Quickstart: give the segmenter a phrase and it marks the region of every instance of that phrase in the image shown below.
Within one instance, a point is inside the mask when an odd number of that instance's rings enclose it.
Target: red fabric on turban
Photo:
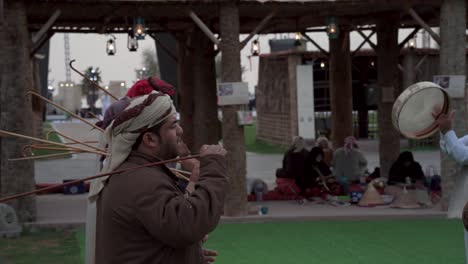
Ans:
[[[126,95],[126,96],[131,98],[139,96],[148,94],[152,91],[158,91],[168,95],[172,97],[175,95],[175,88],[171,85],[158,78],[154,77],[150,77],[150,78],[144,80],[140,80],[133,85],[128,91]]]

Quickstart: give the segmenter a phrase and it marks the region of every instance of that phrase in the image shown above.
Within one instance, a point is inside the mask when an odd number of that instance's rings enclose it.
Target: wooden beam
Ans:
[[[400,64],[398,64],[398,69],[402,72],[404,72],[404,69],[402,65]]]
[[[178,56],[176,55],[168,48],[162,43],[158,40],[154,33],[150,34],[149,34],[162,49],[173,59],[177,62],[178,62]]]
[[[325,50],[317,43],[310,37],[305,33],[307,32],[301,32],[302,35],[309,41],[318,49],[328,57],[329,57],[329,52],[328,52]]]
[[[107,26],[112,18],[112,15],[108,15],[110,16],[106,16],[103,21],[103,25],[100,27],[99,32],[102,34],[106,33],[106,30]]]
[[[53,25],[57,19],[60,15],[61,14],[61,10],[59,9],[57,9],[48,20],[42,27],[32,38],[32,40],[33,44],[37,42],[42,38],[43,38]]]
[[[371,46],[373,50],[377,50],[377,45],[375,44],[369,39],[368,38],[360,29],[356,28],[355,29],[358,33],[359,34],[363,37],[365,42],[366,42]]]
[[[242,50],[253,37],[264,29],[267,24],[276,14],[276,10],[274,10],[260,22],[256,28],[250,33],[248,37],[241,42],[241,46],[240,49]]]
[[[424,20],[410,7],[407,7],[406,10],[420,26],[426,30],[436,42],[440,45],[441,43],[440,37],[437,33],[432,30],[430,26],[426,24]]]
[[[220,44],[219,40],[218,40],[214,34],[205,24],[193,11],[189,11],[189,15],[190,17],[197,25],[213,43],[219,46]]]
[[[30,53],[30,57],[33,57],[40,48],[54,35],[54,32],[50,31],[48,31],[47,33],[46,31],[46,36],[41,38],[38,42],[32,44],[32,47]]]
[[[404,47],[409,40],[413,38],[415,34],[419,31],[421,27],[419,26],[418,26],[399,44],[399,49],[405,48]]]
[[[351,53],[351,57],[354,57],[356,54],[367,42],[375,33],[375,31],[372,31],[371,34],[366,37],[363,41],[356,49],[356,50]]]
[[[418,70],[419,68],[426,59],[428,57],[427,54],[423,56],[416,65],[415,68],[415,70]]]

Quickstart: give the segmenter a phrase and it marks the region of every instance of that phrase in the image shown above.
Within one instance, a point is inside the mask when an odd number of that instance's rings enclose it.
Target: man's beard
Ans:
[[[176,144],[172,144],[167,142],[161,142],[159,154],[158,157],[164,160],[176,158],[178,156]]]

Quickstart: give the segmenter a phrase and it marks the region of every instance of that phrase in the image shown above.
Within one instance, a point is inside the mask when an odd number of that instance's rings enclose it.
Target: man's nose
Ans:
[[[177,131],[176,132],[178,136],[181,136],[183,133],[183,128],[179,125],[177,125]]]

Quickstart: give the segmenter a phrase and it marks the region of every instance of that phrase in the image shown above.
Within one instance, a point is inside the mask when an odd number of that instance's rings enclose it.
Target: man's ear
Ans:
[[[151,147],[159,147],[160,143],[159,137],[153,133],[149,132],[148,132],[143,135],[142,141],[146,146]]]

